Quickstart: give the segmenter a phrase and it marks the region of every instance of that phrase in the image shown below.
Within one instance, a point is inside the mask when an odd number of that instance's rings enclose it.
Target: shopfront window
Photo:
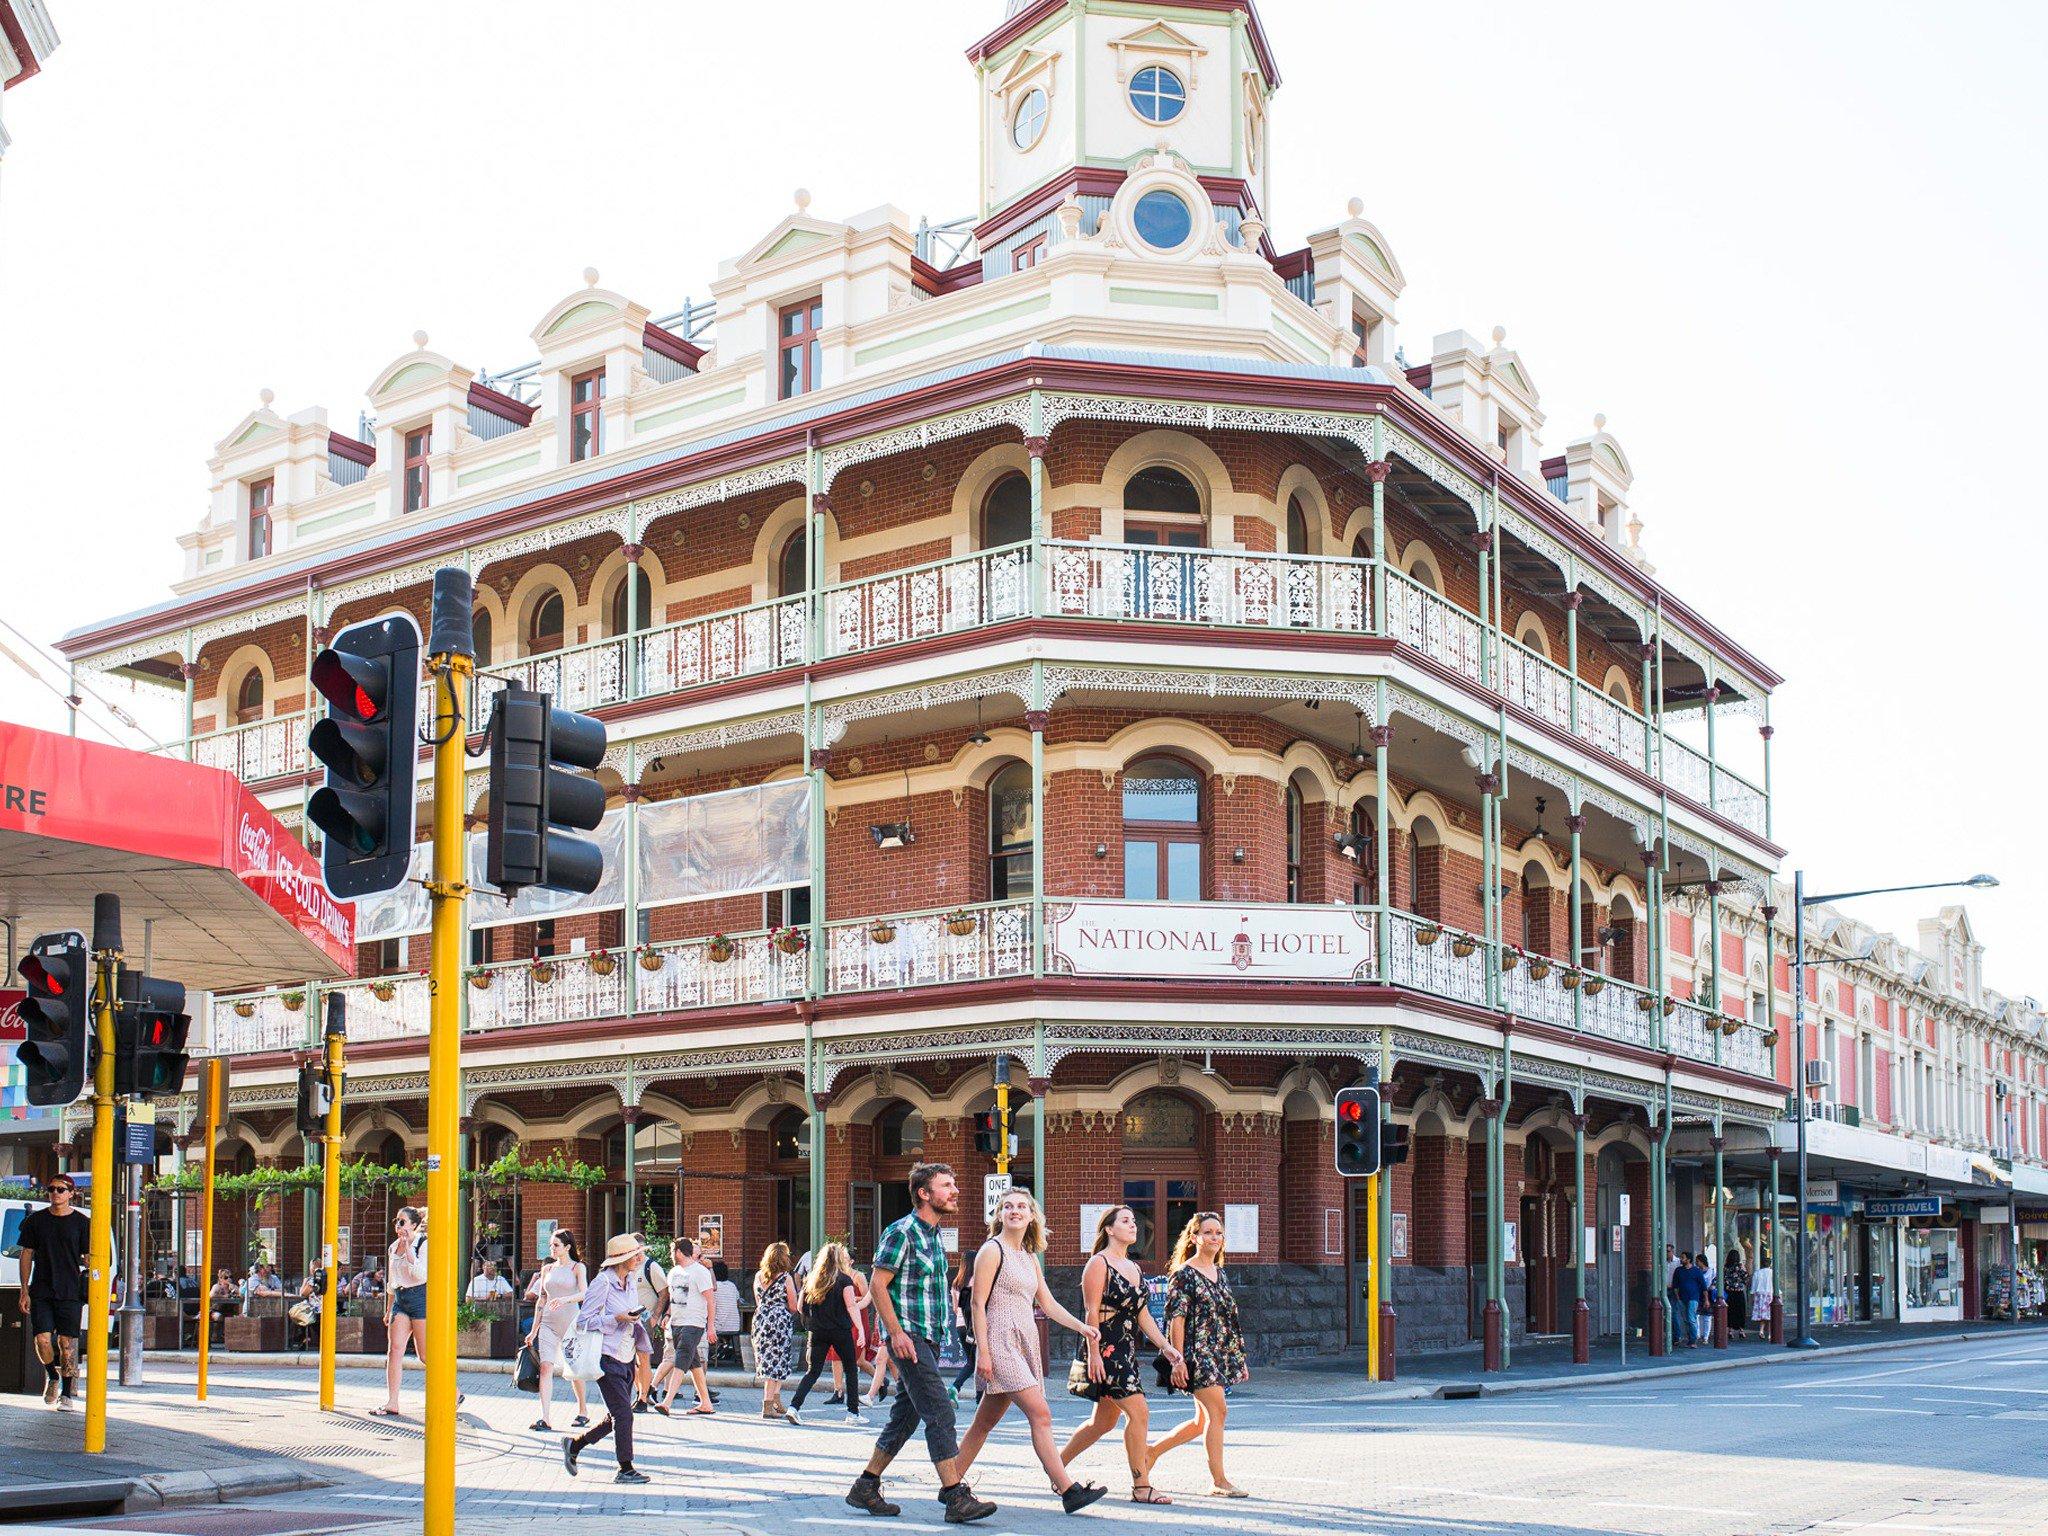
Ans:
[[[1955,1229],[1907,1227],[1903,1241],[1903,1300],[1907,1310],[1918,1310],[1954,1307],[1960,1316],[1962,1278],[1958,1235]]]

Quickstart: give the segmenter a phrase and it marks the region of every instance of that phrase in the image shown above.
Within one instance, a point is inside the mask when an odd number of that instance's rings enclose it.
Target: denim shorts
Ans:
[[[392,1316],[403,1316],[422,1322],[426,1320],[426,1286],[422,1284],[417,1286],[400,1287],[393,1294]]]

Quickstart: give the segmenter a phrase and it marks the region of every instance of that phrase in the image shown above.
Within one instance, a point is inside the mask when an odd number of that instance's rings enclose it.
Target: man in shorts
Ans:
[[[679,1236],[671,1245],[672,1262],[665,1281],[669,1299],[667,1325],[673,1349],[673,1370],[663,1408],[670,1406],[686,1375],[696,1391],[697,1403],[690,1413],[705,1415],[715,1412],[702,1359],[702,1344],[711,1319],[711,1300],[716,1283],[712,1272],[697,1258],[695,1241]]]
[[[78,1374],[90,1231],[89,1218],[74,1209],[75,1184],[62,1172],[49,1183],[50,1204],[25,1218],[19,1230],[21,1277],[20,1310],[29,1317],[37,1355],[46,1372],[43,1402],[66,1410],[74,1406],[74,1385]]]
[[[900,1507],[882,1497],[879,1478],[922,1422],[926,1447],[937,1472],[946,1523],[968,1523],[995,1513],[995,1504],[977,1497],[958,1476],[955,1411],[937,1362],[951,1322],[950,1262],[940,1234],[940,1219],[959,1214],[959,1187],[952,1168],[940,1162],[913,1166],[908,1181],[913,1211],[884,1230],[875,1251],[871,1294],[900,1377],[900,1391],[868,1464],[846,1495],[846,1503],[873,1516],[898,1516]],[[858,1392],[857,1375],[849,1370],[849,1392]]]

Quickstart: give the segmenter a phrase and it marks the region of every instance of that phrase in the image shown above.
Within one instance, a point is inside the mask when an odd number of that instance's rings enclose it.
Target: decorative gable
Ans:
[[[1199,61],[1209,50],[1166,22],[1157,21],[1110,43],[1118,59],[1116,79],[1121,83],[1127,82],[1133,70],[1155,60],[1179,60],[1186,73],[1189,89],[1197,87]]]
[[[1027,48],[1020,51],[1000,77],[991,82],[990,91],[1000,99],[1005,117],[1009,115],[1013,105],[1026,91],[1034,87],[1044,89],[1049,98],[1055,94],[1056,67],[1061,58],[1060,54]]]

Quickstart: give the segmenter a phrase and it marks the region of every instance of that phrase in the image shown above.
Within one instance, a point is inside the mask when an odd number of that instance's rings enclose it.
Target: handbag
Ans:
[[[1170,1394],[1177,1390],[1172,1383],[1173,1365],[1164,1353],[1153,1356],[1153,1369],[1159,1387]]]
[[[1094,1384],[1089,1376],[1085,1349],[1071,1362],[1066,1382],[1066,1389],[1069,1393],[1078,1397],[1089,1397]]]
[[[517,1356],[515,1372],[515,1386],[518,1391],[537,1393],[539,1389],[539,1364],[535,1350],[530,1343],[522,1343]]]
[[[599,1380],[603,1372],[603,1335],[597,1329],[578,1329],[563,1344],[564,1373],[570,1380],[591,1383]]]

